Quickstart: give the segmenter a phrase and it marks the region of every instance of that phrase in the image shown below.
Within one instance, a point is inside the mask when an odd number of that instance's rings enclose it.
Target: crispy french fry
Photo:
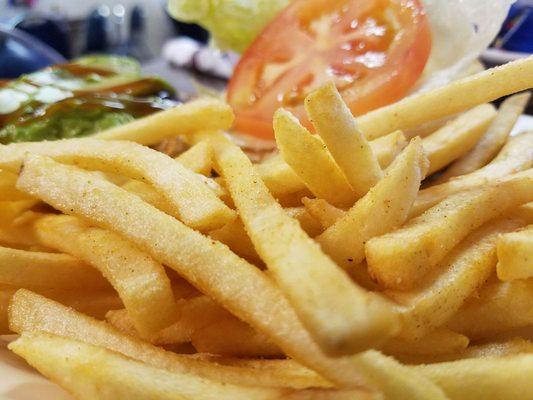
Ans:
[[[292,218],[298,221],[301,227],[309,236],[314,237],[322,232],[322,228],[320,225],[319,221],[314,218],[308,211],[305,207],[292,207],[284,209],[287,215]]]
[[[317,133],[321,137],[335,161],[343,173],[357,197],[361,197],[382,178],[383,174],[377,159],[369,143],[357,127],[355,120],[333,83],[330,83],[313,91],[305,100],[305,109]]]
[[[289,217],[271,195],[256,173],[250,161],[242,151],[222,136],[216,136],[212,140],[217,168],[224,178],[247,231],[257,251],[294,307],[302,322],[322,348],[328,353],[339,355],[350,354],[376,345],[395,333],[398,324],[395,316],[381,298],[366,291],[350,281],[349,277],[322,252],[319,245],[309,238],[297,223]]]
[[[441,328],[433,331],[429,332],[424,336],[418,339],[412,340],[406,340],[399,338],[395,338],[389,341],[382,349],[386,354],[390,354],[394,356],[401,355],[422,356],[427,355],[431,356],[454,353],[458,353],[466,349],[469,343],[468,337],[450,330]]]
[[[399,303],[404,322],[401,337],[408,339],[414,339],[422,337],[430,331],[441,326],[451,319],[467,298],[487,280],[494,272],[496,261],[496,242],[499,234],[511,231],[522,225],[522,220],[501,220],[492,222],[473,233],[456,248],[448,256],[433,273],[426,277],[417,288],[407,292],[390,292],[386,293]],[[461,330],[449,324],[448,328],[472,338],[472,336]]]
[[[121,187],[129,192],[136,195],[149,204],[170,215],[172,215],[173,211],[173,207],[169,203],[165,197],[164,197],[150,185],[136,180],[130,180]]]
[[[519,231],[505,234],[500,237],[498,241],[497,251],[498,257],[497,272],[499,279],[504,281],[516,279],[525,279],[533,277],[533,225]]]
[[[89,169],[109,171],[122,174],[130,178],[148,182],[165,198],[172,207],[173,215],[182,220],[188,225],[196,229],[207,230],[216,229],[235,218],[235,213],[224,204],[206,185],[200,175],[194,173],[164,154],[134,143],[109,141],[90,139],[71,139],[59,141],[28,143],[16,143],[0,147],[0,164],[7,169],[18,171],[22,163],[24,157],[27,153],[51,156],[63,162],[75,164]]]
[[[519,117],[523,112],[532,94],[528,92],[515,95],[508,98],[501,104],[496,117],[485,134],[473,150],[457,160],[451,165],[447,169],[439,178],[435,183],[441,183],[446,181],[453,177],[467,174],[485,166],[493,159],[506,142],[511,131]]]
[[[370,112],[358,118],[359,127],[365,134],[367,138],[372,139],[388,134],[396,130],[402,130],[415,127],[428,121],[437,120],[446,116],[453,115],[478,105],[492,101],[506,95],[522,91],[533,87],[533,77],[530,72],[533,67],[533,56],[524,59],[506,64],[500,67],[493,68],[453,82],[445,86],[436,89],[411,96],[391,105]]]
[[[31,197],[24,193],[17,190],[15,186],[16,185],[17,175],[14,173],[8,171],[4,171],[0,170],[0,202],[15,201],[27,200],[31,200]]]
[[[420,191],[419,195],[411,211],[411,217],[419,215],[447,197],[459,192],[482,186],[489,184],[497,184],[498,179],[529,168],[533,167],[533,132],[527,132],[519,135],[510,139],[495,159],[486,166],[472,173],[457,177],[448,182],[430,187]]]
[[[163,266],[132,244],[115,233],[97,228],[92,228],[78,218],[64,215],[55,215],[41,218],[35,226],[39,239],[48,246],[72,255],[82,260],[100,271],[116,290],[124,303],[134,322],[136,329],[144,336],[167,327],[177,320],[177,310],[169,279],[166,275]]]
[[[20,201],[0,201],[0,225],[6,225],[11,223],[16,217],[20,215],[24,212],[31,208],[39,202],[35,200],[22,200]]]
[[[340,265],[346,268],[356,267],[365,259],[365,243],[371,238],[385,233],[400,226],[407,218],[411,206],[415,199],[418,192],[421,180],[424,178],[428,165],[420,139],[414,139],[411,143],[393,163],[388,169],[384,178],[361,199],[339,220],[316,238],[324,251],[328,254]]]
[[[346,215],[345,211],[334,206],[330,204],[324,199],[310,199],[306,197],[301,200],[305,207],[314,218],[319,221],[321,225],[323,230],[327,229],[341,219]]]
[[[460,115],[438,130],[423,139],[423,145],[428,157],[430,164],[428,175],[440,170],[455,160],[466,154],[475,147],[479,140],[484,134],[496,115],[495,107],[488,104],[483,104],[472,109]]]
[[[308,188],[316,197],[325,199],[332,204],[338,206],[351,206],[358,197],[320,139],[314,137],[292,114],[280,108],[274,115],[274,129],[279,150],[284,160],[305,183]]]
[[[22,357],[43,374],[66,389],[77,398],[83,400],[99,399],[104,400],[126,399],[197,400],[225,399],[229,400],[240,399],[260,400],[277,399],[290,395],[291,389],[264,388],[237,385],[213,381],[188,373],[163,370],[131,359],[110,351],[104,348],[47,333],[26,333],[9,345],[10,349]]]
[[[60,289],[75,289],[86,288],[95,289],[110,288],[106,281],[98,271],[74,257],[66,254],[48,253],[0,247],[0,283],[19,287],[41,289],[51,288]]]
[[[262,261],[255,249],[253,244],[245,230],[242,222],[240,218],[238,218],[233,221],[220,228],[209,233],[210,237],[225,244],[234,252],[241,257],[256,265],[262,265]]]
[[[13,297],[10,307],[10,328],[17,333],[42,331],[77,340],[112,350],[155,367],[177,372],[191,373],[222,382],[249,385],[289,387],[299,388],[314,387],[328,387],[332,384],[315,374],[293,373],[291,368],[280,370],[275,373],[264,373],[258,368],[249,368],[245,366],[214,364],[197,357],[193,358],[166,351],[134,337],[119,332],[106,323],[88,317],[58,303],[26,290],[19,290]]]
[[[217,321],[217,322],[195,330],[192,335],[192,343],[198,352],[233,357],[278,357],[283,356],[283,352],[276,346],[265,336],[255,331],[246,324],[234,318]]]
[[[479,292],[478,296],[470,298],[447,324],[449,328],[466,335],[474,340],[489,338],[497,334],[514,329],[533,325],[533,312],[531,305],[533,298],[533,281],[529,279],[524,281],[518,280],[507,282],[498,282],[487,285]]]
[[[370,240],[364,245],[370,274],[374,277],[386,288],[402,290],[411,289],[448,254],[450,250],[472,231],[487,221],[502,215],[523,203],[533,200],[533,169],[513,175],[509,180],[496,186],[483,187],[451,196],[394,232]]]
[[[26,160],[17,184],[18,189],[32,194],[64,212],[76,214],[104,228],[115,231],[139,246],[160,262],[177,271],[191,283],[255,329],[265,334],[288,355],[322,374],[339,385],[353,387],[362,384],[360,372],[350,359],[326,357],[305,329],[283,294],[265,274],[233,253],[224,245],[206,237],[144,202],[136,196],[98,177],[74,167],[60,164],[48,158],[33,155]]]
[[[212,151],[208,141],[202,140],[175,158],[175,160],[181,163],[185,167],[196,173],[208,176],[210,175],[212,167]]]
[[[399,130],[378,138],[370,142],[370,144],[374,153],[377,158],[381,168],[385,168],[389,166],[396,157],[408,144],[408,142],[403,132]]]
[[[427,377],[440,386],[451,400],[506,400],[527,399],[533,397],[533,390],[531,384],[531,377],[533,373],[533,354],[518,354],[505,357],[470,359],[441,363],[417,366],[412,367],[413,371]]]
[[[162,111],[117,127],[93,135],[96,139],[115,140],[129,140],[145,145],[154,145],[167,138],[190,134],[203,130],[224,130],[229,129],[233,122],[233,114],[230,106],[221,101],[209,98],[205,98],[185,103],[168,110]]]

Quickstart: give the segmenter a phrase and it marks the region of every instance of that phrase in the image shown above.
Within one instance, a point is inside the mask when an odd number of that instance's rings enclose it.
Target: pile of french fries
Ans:
[[[8,347],[78,399],[255,399],[533,399],[533,161],[533,131],[509,137],[530,96],[527,92],[512,95],[497,110],[489,101],[533,88],[533,57],[467,77],[439,89],[419,94],[355,119],[332,84],[309,94],[304,104],[313,128],[304,127],[288,110],[278,110],[273,120],[278,152],[256,164],[226,134],[232,123],[232,110],[222,101],[203,98],[85,139],[0,145],[0,334],[18,334]],[[178,135],[191,147],[174,159],[147,146]]]

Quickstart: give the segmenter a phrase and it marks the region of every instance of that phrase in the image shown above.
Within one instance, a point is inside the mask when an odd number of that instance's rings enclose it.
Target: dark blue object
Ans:
[[[508,17],[505,23],[502,31],[500,35],[501,47],[507,50],[516,52],[533,53],[533,6],[531,2],[519,1],[512,6]]]
[[[86,53],[105,53],[109,48],[108,31],[109,33],[109,9],[107,9],[107,13],[102,12],[102,9],[97,9],[91,13],[87,20]]]
[[[0,25],[0,79],[16,78],[22,74],[30,73],[54,64],[67,62],[65,58],[52,48],[34,37],[17,29],[7,28]]]
[[[67,21],[62,18],[47,14],[30,13],[25,16],[23,20],[17,23],[15,27],[37,38],[48,45],[53,48],[61,54],[67,59],[71,57],[70,45],[69,41],[70,35],[70,30]]]

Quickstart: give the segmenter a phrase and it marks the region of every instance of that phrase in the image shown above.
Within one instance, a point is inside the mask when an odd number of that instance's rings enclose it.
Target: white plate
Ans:
[[[41,376],[25,364],[25,362],[6,349],[9,337],[0,337],[0,400],[74,400],[64,390]],[[533,130],[533,116],[522,116],[519,120],[512,132],[513,135],[529,130]]]

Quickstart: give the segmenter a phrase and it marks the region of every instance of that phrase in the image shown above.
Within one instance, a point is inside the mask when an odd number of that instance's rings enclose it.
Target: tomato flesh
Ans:
[[[304,124],[309,125],[303,107],[303,100],[313,89],[329,81],[334,82],[354,114],[359,115],[401,99],[414,85],[423,71],[431,49],[431,40],[429,24],[419,0],[296,0],[278,15],[262,32],[242,57],[228,86],[228,100],[236,114],[235,128],[244,133],[266,138],[273,138],[272,117],[276,109],[283,107],[297,115]]]

